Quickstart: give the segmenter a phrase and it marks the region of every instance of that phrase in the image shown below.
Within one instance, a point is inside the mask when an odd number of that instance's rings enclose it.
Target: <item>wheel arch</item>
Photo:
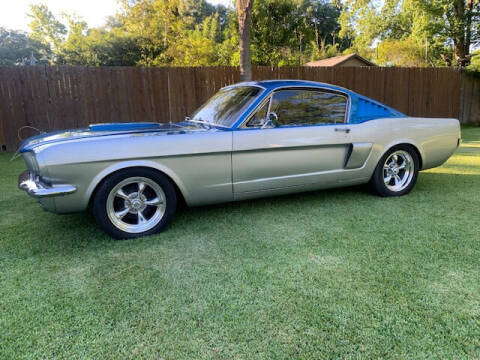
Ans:
[[[183,183],[172,170],[158,163],[150,161],[136,161],[132,162],[125,162],[117,163],[104,169],[98,174],[94,178],[87,189],[86,194],[88,201],[88,206],[90,209],[92,200],[94,198],[95,194],[101,183],[114,174],[127,169],[138,168],[151,169],[167,177],[174,187],[180,203],[187,203],[188,193]]]
[[[418,157],[419,161],[419,171],[422,170],[423,165],[424,161],[424,157],[422,151],[421,151],[419,146],[412,141],[408,140],[400,140],[393,143],[392,143],[387,146],[386,146],[379,159],[382,159],[384,155],[388,152],[394,147],[402,145],[406,145],[412,147],[416,153]]]

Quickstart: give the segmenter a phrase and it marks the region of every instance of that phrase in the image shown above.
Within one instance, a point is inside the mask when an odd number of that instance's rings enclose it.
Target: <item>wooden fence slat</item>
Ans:
[[[9,82],[10,100],[9,98],[12,118],[7,118],[7,147],[17,146],[13,145],[19,142],[18,135],[18,131],[21,127],[26,125],[26,116],[23,105],[24,101],[22,97],[22,89],[23,82],[21,78],[22,74],[21,69],[14,67],[10,73],[8,84]]]

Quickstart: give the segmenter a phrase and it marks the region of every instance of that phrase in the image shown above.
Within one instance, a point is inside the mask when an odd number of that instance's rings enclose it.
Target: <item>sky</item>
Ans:
[[[103,25],[107,16],[113,15],[118,7],[118,0],[0,0],[0,26],[9,29],[21,30],[28,31],[28,26],[29,20],[26,16],[30,4],[45,4],[53,12],[55,16],[59,16],[64,11],[68,13],[74,13],[80,16],[88,23],[90,27],[95,27]],[[213,4],[221,4],[228,5],[232,3],[232,0],[206,0]]]

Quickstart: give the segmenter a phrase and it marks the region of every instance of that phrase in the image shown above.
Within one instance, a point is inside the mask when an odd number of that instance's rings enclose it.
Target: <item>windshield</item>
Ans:
[[[192,115],[191,120],[202,122],[207,122],[213,125],[217,125],[225,127],[230,127],[234,125],[239,116],[255,99],[262,90],[261,88],[252,86],[239,86],[222,89],[218,92],[204,104]]]

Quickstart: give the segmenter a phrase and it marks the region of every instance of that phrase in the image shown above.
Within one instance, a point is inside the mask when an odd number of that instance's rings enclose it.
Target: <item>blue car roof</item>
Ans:
[[[383,118],[392,118],[407,117],[403,113],[384,104],[345,88],[335,85],[325,83],[303,80],[285,80],[267,80],[238,83],[230,86],[259,86],[266,89],[268,93],[276,89],[290,86],[295,87],[316,87],[344,93],[349,96],[351,104],[349,118],[349,123],[360,123],[371,120]]]
[[[332,90],[336,90],[349,93],[353,93],[354,92],[342,87],[326,83],[312,81],[304,80],[296,80],[282,79],[280,80],[267,80],[252,82],[254,84],[270,89],[274,89],[280,87],[291,86],[295,86],[320,87],[327,88]]]

